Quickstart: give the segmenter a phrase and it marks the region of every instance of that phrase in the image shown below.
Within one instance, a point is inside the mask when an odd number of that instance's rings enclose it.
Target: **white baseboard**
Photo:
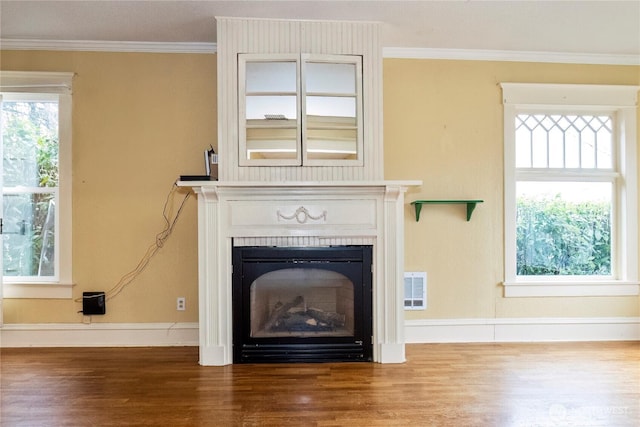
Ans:
[[[407,343],[458,343],[481,342],[542,342],[565,341],[640,341],[640,317],[630,317],[619,318],[520,318],[442,319],[416,320],[405,322],[405,339]]]
[[[80,324],[4,324],[0,329],[0,346],[5,348],[14,347],[135,347],[158,346],[199,346],[198,322],[190,323],[102,323]]]
[[[564,341],[640,341],[640,317],[622,318],[530,318],[432,319],[405,321],[405,338],[407,343],[459,343],[482,342],[541,342]],[[190,323],[103,323],[81,324],[5,324],[0,329],[0,348],[19,347],[131,347],[154,346],[199,346],[198,322]]]

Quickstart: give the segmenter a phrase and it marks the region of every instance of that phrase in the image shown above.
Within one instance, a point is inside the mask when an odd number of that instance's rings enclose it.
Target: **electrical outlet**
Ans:
[[[185,297],[178,297],[176,303],[176,309],[179,311],[184,311],[186,308],[186,301]]]

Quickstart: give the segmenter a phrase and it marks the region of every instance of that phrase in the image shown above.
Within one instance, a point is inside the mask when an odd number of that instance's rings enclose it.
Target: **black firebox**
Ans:
[[[233,363],[372,361],[372,246],[338,246],[334,247],[233,247]]]

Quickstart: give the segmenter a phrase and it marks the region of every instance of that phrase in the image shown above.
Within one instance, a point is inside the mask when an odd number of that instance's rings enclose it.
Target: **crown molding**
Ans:
[[[526,62],[613,65],[625,65],[636,66],[640,65],[640,55],[626,55],[553,52],[515,51],[495,50],[459,49],[415,48],[387,47],[383,49],[383,58],[416,59],[464,60],[491,61]],[[130,52],[153,53],[185,53],[212,54],[217,52],[217,43],[183,42],[142,42],[120,41],[63,40],[19,39],[0,39],[0,50],[41,50],[64,51]]]
[[[183,42],[146,42],[112,41],[72,40],[49,40],[27,39],[0,39],[0,50],[39,50],[62,51],[86,51],[109,52],[130,52],[153,53],[186,53],[209,54],[217,53],[217,45],[213,43]]]
[[[408,48],[401,48],[389,47],[383,49],[383,57],[388,58],[413,59],[471,60],[486,61],[529,62],[554,63],[583,64],[610,65],[627,65],[636,66],[640,65],[640,55],[624,55],[557,52],[513,51],[497,50],[461,49]]]

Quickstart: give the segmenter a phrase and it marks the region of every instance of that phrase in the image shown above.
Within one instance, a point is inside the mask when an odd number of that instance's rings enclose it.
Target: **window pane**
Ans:
[[[612,149],[613,143],[612,138],[612,134],[611,130],[606,128],[607,127],[603,127],[598,130],[597,135],[597,167],[603,169],[608,169],[613,168],[612,157]]]
[[[589,182],[518,182],[516,187],[517,193],[517,218],[516,222],[517,252],[517,275],[611,275],[611,227],[612,183]]]
[[[516,167],[521,168],[526,168],[531,167],[531,146],[530,133],[528,129],[522,127],[516,129]]]
[[[311,116],[340,117],[356,117],[356,101],[355,97],[335,97],[309,96],[306,99],[306,115]]]
[[[357,159],[357,129],[315,129],[307,131],[306,146],[307,157],[310,159]]]
[[[4,276],[54,276],[55,213],[55,194],[49,193],[23,194],[4,194],[3,199],[4,206],[3,255]]]
[[[568,168],[575,169],[612,168],[612,118],[608,116],[574,115],[533,115],[521,114],[516,117],[516,168]]]
[[[318,160],[323,159],[341,159],[353,160],[357,159],[357,142],[358,136],[356,116],[356,99],[349,97],[307,97],[306,144],[305,148],[308,159]]]
[[[297,119],[297,113],[296,96],[246,96],[246,119],[256,119],[279,118],[291,120]]]
[[[549,131],[549,168],[563,168],[565,164],[564,161],[564,153],[563,134],[558,128],[554,128]]]
[[[355,64],[323,63],[315,63],[311,62],[306,64],[306,92],[311,93],[355,94],[356,90],[356,68]]]
[[[246,62],[246,91],[250,93],[255,92],[296,92],[296,62]]]
[[[534,168],[545,168],[549,166],[547,161],[548,157],[547,146],[547,133],[541,128],[536,128],[533,132],[532,148],[532,153],[533,157],[532,162]]]
[[[580,168],[580,142],[579,133],[575,129],[571,128],[565,132],[565,142],[566,162],[565,166],[568,168]]]
[[[5,187],[25,186],[30,187],[56,187],[58,183],[58,106],[57,102],[11,102],[4,101],[2,105],[3,159],[3,178]]]
[[[589,129],[582,132],[582,146],[581,153],[582,157],[581,164],[582,168],[595,168],[596,164],[596,157],[595,136],[593,132]]]
[[[297,134],[297,128],[248,128],[246,135],[247,159],[296,159],[298,143]]]

